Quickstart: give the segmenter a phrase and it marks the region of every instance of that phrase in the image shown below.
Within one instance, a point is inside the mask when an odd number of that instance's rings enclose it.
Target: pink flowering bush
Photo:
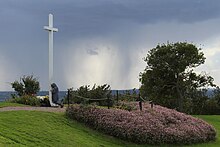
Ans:
[[[214,128],[203,120],[178,112],[174,110],[168,109],[157,105],[152,109],[149,104],[145,103],[143,106],[143,111],[136,110],[132,111],[128,111],[119,109],[115,109],[97,108],[93,106],[83,106],[75,105],[68,108],[66,112],[67,116],[78,121],[82,122],[91,127],[98,130],[110,135],[117,137],[121,139],[130,141],[141,144],[147,143],[148,144],[188,144],[204,142],[215,140],[216,136],[216,132]]]

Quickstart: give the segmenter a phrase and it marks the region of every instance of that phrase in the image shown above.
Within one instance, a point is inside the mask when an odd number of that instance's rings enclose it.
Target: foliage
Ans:
[[[137,101],[138,100],[139,92],[138,94],[137,89],[133,88],[135,89],[132,89],[132,91],[128,90],[124,91],[122,94],[118,94],[119,100],[124,101],[130,102],[133,101]]]
[[[215,91],[214,89],[213,99],[215,99],[215,100],[219,107],[220,105],[220,88],[218,87],[216,87]]]
[[[10,101],[8,102],[21,104],[27,105],[36,106],[48,107],[50,106],[49,97],[47,96],[43,98],[39,98],[35,96],[31,95],[33,96],[28,95],[24,95],[19,97],[14,97],[8,100]]]
[[[217,87],[216,89],[212,89],[210,90],[215,92],[211,95],[208,95],[207,92],[209,90],[205,89],[201,89],[194,91],[191,95],[189,100],[189,98],[185,99],[184,105],[185,111],[186,112],[190,114],[206,114],[213,115],[220,114],[219,96],[219,88]]]
[[[19,96],[28,95],[35,95],[38,91],[39,93],[40,87],[39,82],[36,77],[35,79],[33,75],[29,75],[31,76],[24,76],[20,78],[20,82],[17,81],[17,80],[12,83],[11,82],[12,87],[17,93]]]
[[[215,130],[212,126],[201,120],[185,114],[169,109],[159,106],[155,106],[154,109],[151,109],[149,104],[144,104],[144,111],[128,111],[117,109],[110,109],[91,107],[81,107],[76,105],[69,107],[66,112],[67,116],[73,119],[77,120],[105,133],[119,138],[137,143],[158,144],[162,144],[166,143],[171,144],[188,144],[204,142],[215,140],[216,134]]]
[[[125,110],[130,111],[137,110],[137,108],[135,106],[128,102],[121,101],[115,105],[114,108]]]
[[[74,103],[81,104],[79,103],[85,104],[89,102],[87,101],[89,100],[78,97],[79,96],[87,98],[91,97],[90,96],[89,92],[90,90],[89,85],[84,85],[86,86],[81,86],[76,90],[72,89],[74,88],[70,88],[68,89],[69,95],[69,99],[70,103]],[[68,93],[65,98],[64,96],[64,103],[67,103],[68,101]]]
[[[208,115],[206,114],[216,115],[220,115],[220,107],[215,99],[211,98],[212,99],[208,99],[205,104],[205,105],[201,114],[205,115],[204,114]]]
[[[82,86],[77,89],[78,90],[73,90],[73,88],[68,89],[68,90],[70,93],[70,101],[71,103],[84,104],[95,103],[101,106],[106,106],[108,105],[107,98],[109,97],[110,102],[110,106],[114,105],[113,104],[113,100],[111,98],[111,92],[110,85],[105,84],[103,85],[97,85],[99,86],[94,85],[90,90],[90,86],[88,85]],[[65,98],[65,102],[67,102],[67,98]]]
[[[202,108],[202,112],[202,113],[199,114],[209,114],[216,115],[220,115],[220,90],[218,86],[216,89],[213,89],[214,93],[210,96],[209,97],[208,99],[207,97],[204,105],[204,106],[199,108],[201,109]]]
[[[24,96],[14,98],[10,101],[12,102],[22,104],[34,106],[41,106],[41,99],[38,98],[34,96],[26,95],[22,95]]]
[[[11,82],[12,88],[14,88],[14,89],[17,93],[19,96],[25,95],[24,94],[24,87],[23,83],[16,81],[15,80],[12,84]]]
[[[185,99],[183,103],[185,104],[183,105],[185,109],[184,111],[187,113],[192,114],[203,114],[206,106],[209,99],[207,95],[207,90],[205,89],[194,89],[191,93],[190,91],[190,95]]]
[[[194,45],[186,42],[179,42],[175,43],[171,43],[159,45],[149,51],[149,52],[144,60],[147,64],[145,70],[140,74],[140,78],[141,86],[140,90],[142,97],[147,97],[157,103],[170,108],[176,108],[180,111],[185,111],[183,106],[185,102],[193,102],[193,97],[191,97],[199,88],[207,86],[215,86],[213,83],[213,78],[204,73],[198,74],[194,73],[194,69],[202,64],[204,64],[205,60],[204,54],[202,53],[200,48],[198,48]]]

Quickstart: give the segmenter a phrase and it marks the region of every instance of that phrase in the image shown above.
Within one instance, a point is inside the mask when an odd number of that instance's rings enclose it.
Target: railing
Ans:
[[[109,110],[110,107],[110,95],[107,95],[107,98],[97,99],[87,98],[82,96],[76,95],[71,94],[74,96],[79,98],[84,99],[90,102],[91,101],[102,101],[107,100],[107,104]],[[71,93],[70,95],[70,90],[68,90],[67,96],[68,108],[70,104],[70,97]]]
[[[67,96],[67,100],[68,106],[69,108],[70,102],[70,95],[83,99],[84,99],[90,102],[91,101],[102,101],[107,100],[107,104],[109,110],[110,108],[110,96],[108,93],[107,98],[97,99],[88,98],[81,96],[73,94],[70,94],[70,90],[68,90]],[[137,101],[139,101],[139,107],[141,112],[142,110],[142,102],[146,102],[146,100],[141,97],[140,93],[139,92],[138,96],[131,95],[125,94],[121,94],[121,96],[125,96],[133,98],[136,98]],[[118,104],[119,98],[119,94],[117,90],[116,93],[116,98]],[[150,105],[151,103],[151,108],[153,108],[153,101],[148,101]]]

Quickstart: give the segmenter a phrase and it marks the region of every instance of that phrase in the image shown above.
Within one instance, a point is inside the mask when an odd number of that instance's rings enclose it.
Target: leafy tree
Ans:
[[[205,106],[203,109],[202,113],[200,114],[213,115],[219,115],[220,113],[220,107],[217,103],[215,99],[211,98],[210,98],[208,99],[207,100]]]
[[[213,97],[216,101],[219,107],[220,107],[220,88],[218,87],[216,87],[215,91],[214,89]]]
[[[15,88],[13,89],[17,92],[18,96],[20,96],[24,95],[24,87],[23,83],[16,81],[15,80],[12,84],[11,82],[12,88]]]
[[[191,101],[191,105],[185,107],[189,107],[191,108],[191,112],[189,113],[194,114],[203,114],[205,109],[208,107],[205,105],[209,104],[207,102],[209,99],[207,95],[207,89],[197,89],[190,93],[191,95],[187,97],[191,98],[188,100]]]
[[[35,79],[33,75],[29,75],[31,76],[24,76],[20,78],[20,82],[18,81],[17,80],[12,83],[11,82],[12,87],[17,93],[19,96],[28,95],[33,95],[37,93],[38,91],[39,93],[40,87],[39,82],[36,77]]]
[[[185,42],[178,42],[176,43],[171,43],[159,45],[158,44],[155,48],[151,49],[144,60],[147,64],[146,68],[145,68],[144,72],[140,73],[140,80],[141,84],[140,92],[143,97],[147,97],[157,103],[170,108],[176,108],[180,111],[183,111],[183,107],[184,103],[187,99],[191,99],[191,94],[198,89],[207,86],[214,86],[212,77],[205,74],[206,73],[196,74],[193,69],[205,63],[205,58],[203,53],[200,48],[198,48],[193,44]]]

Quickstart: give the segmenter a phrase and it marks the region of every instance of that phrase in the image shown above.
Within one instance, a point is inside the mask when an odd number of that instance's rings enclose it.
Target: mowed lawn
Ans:
[[[88,127],[75,121],[70,120],[62,113],[41,112],[35,111],[11,111],[9,112],[0,112],[0,146],[62,146],[85,147],[118,147],[116,146],[125,147],[146,147],[151,145],[139,145],[120,140],[115,138],[98,132],[88,128]],[[220,131],[220,116],[215,115],[211,116],[195,116],[201,118],[205,120],[214,126],[219,133]],[[212,142],[203,144],[191,145],[192,146],[220,146],[220,142],[219,137],[216,142]],[[169,145],[162,145],[165,146],[171,146]]]
[[[0,108],[5,107],[11,106],[14,107],[18,106],[29,107],[29,105],[20,104],[16,103],[4,102],[0,102]]]
[[[220,147],[220,115],[196,115],[198,116],[193,116],[196,117],[200,118],[204,120],[210,124],[214,126],[217,132],[217,138],[215,142],[206,143],[194,145],[191,146],[200,147],[208,147],[206,146],[211,147]]]
[[[83,147],[96,147],[112,146],[110,147],[117,146],[135,146],[135,144],[128,143],[100,133],[86,127],[78,122],[67,119],[64,114],[60,113],[43,112],[33,111],[12,111],[8,112],[0,112],[0,146],[69,146],[78,147],[76,146]]]

